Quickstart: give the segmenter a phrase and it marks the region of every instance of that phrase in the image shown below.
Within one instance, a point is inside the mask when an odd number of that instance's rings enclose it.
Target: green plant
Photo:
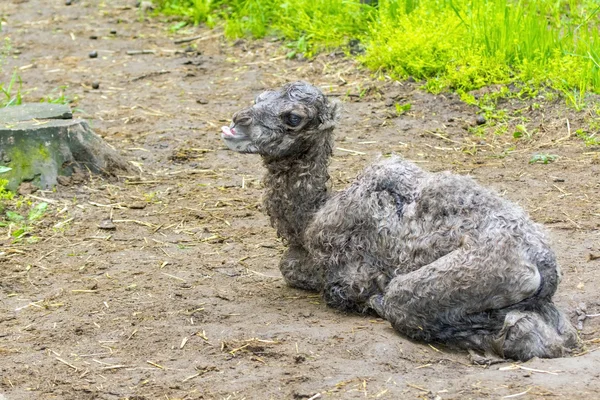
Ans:
[[[173,32],[177,32],[187,26],[188,26],[188,22],[186,21],[180,21],[175,24],[169,27],[169,31],[175,33]]]
[[[175,15],[182,16],[194,24],[205,23],[210,26],[214,26],[215,17],[211,14],[227,1],[211,0],[155,0],[155,5],[158,11],[168,15]],[[185,25],[174,26],[178,27],[172,31],[176,31],[184,27]]]
[[[36,223],[44,217],[48,207],[48,203],[44,202],[38,203],[34,205],[24,198],[15,198],[14,193],[7,189],[8,180],[4,179],[0,179],[0,227],[7,228],[13,238],[18,241],[31,232]],[[10,167],[0,166],[0,174],[10,171]],[[27,206],[28,211],[25,215],[18,211]],[[30,241],[35,241],[35,238],[30,238]]]
[[[2,179],[0,179],[0,201],[3,200],[10,200],[13,198],[14,194],[7,189],[6,188],[7,183],[8,185],[8,180]],[[0,167],[0,173],[5,172],[7,171],[5,169],[3,172],[1,168],[8,168],[6,167]]]
[[[557,82],[556,85],[557,89],[561,92],[566,101],[567,105],[573,108],[577,111],[582,111],[586,106],[586,98],[585,100],[586,88],[587,88],[584,82],[580,82],[580,87],[571,87],[568,83],[561,79],[561,82]]]
[[[529,164],[539,163],[546,164],[553,162],[559,157],[556,155],[541,153],[542,154],[537,154],[533,155],[529,161]]]
[[[0,108],[1,108],[13,105],[18,105],[22,103],[22,82],[21,78],[18,74],[16,68],[12,75],[11,79],[8,84],[0,83],[0,96],[4,96],[0,100]]]
[[[8,180],[0,179],[0,215],[4,214],[6,209],[6,201],[13,199],[13,193],[6,189],[6,185],[8,184]],[[0,166],[0,173],[6,172],[9,168]],[[2,221],[0,218],[0,227],[4,226]]]
[[[412,107],[411,103],[408,103],[401,105],[399,103],[395,103],[395,108],[397,115],[401,115],[409,111],[411,108]]]
[[[583,130],[582,129],[578,129],[575,134],[583,140],[586,147],[593,146],[600,146],[600,138],[596,136],[597,131],[592,134],[589,134]]]
[[[76,98],[72,98],[66,95],[66,90],[69,86],[64,85],[54,89],[46,96],[41,99],[41,102],[56,104],[67,104],[71,103],[76,100]]]
[[[42,202],[32,206],[31,206],[26,217],[17,211],[9,210],[5,210],[7,205],[4,205],[4,210],[2,210],[4,214],[4,218],[0,220],[0,227],[8,227],[11,235],[16,241],[20,240],[25,236],[31,233],[34,224],[42,218],[46,212],[48,207],[48,203]],[[34,237],[32,241],[36,240]]]
[[[524,136],[531,140],[532,136],[532,133],[528,131],[525,125],[519,124],[515,126],[515,129],[513,133],[513,137],[516,138],[520,138]]]
[[[311,37],[310,35],[302,35],[298,40],[289,42],[286,46],[291,49],[286,55],[287,58],[294,58],[299,55],[308,55],[312,54],[311,49],[310,41]]]

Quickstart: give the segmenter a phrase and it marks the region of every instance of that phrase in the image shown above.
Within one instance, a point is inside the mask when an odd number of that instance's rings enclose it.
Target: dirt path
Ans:
[[[600,318],[585,319],[582,334],[589,352],[578,357],[482,367],[471,365],[466,354],[410,341],[396,334],[385,321],[337,312],[324,306],[317,295],[286,287],[276,266],[283,247],[260,210],[261,160],[227,151],[219,140],[219,127],[262,90],[297,78],[318,84],[346,103],[332,167],[334,187],[343,187],[370,161],[383,152],[398,152],[428,169],[467,173],[522,205],[549,230],[565,275],[555,300],[576,322],[578,305],[585,302],[588,314],[599,314],[600,256],[600,158],[597,149],[586,148],[573,133],[584,117],[573,114],[560,103],[541,102],[541,108],[518,102],[505,104],[511,110],[522,108],[530,126],[540,130],[532,139],[514,140],[511,134],[476,137],[465,129],[474,122],[476,109],[463,104],[454,95],[434,96],[418,91],[418,84],[371,79],[366,71],[337,54],[323,55],[310,62],[286,60],[278,42],[240,42],[229,46],[213,31],[198,29],[184,35],[206,35],[186,52],[187,44],[175,45],[167,24],[145,20],[130,0],[78,1],[67,7],[63,1],[11,0],[0,2],[0,13],[7,20],[0,34],[10,36],[16,56],[8,60],[8,67],[19,67],[28,99],[36,100],[67,84],[66,94],[77,96],[76,106],[97,132],[138,166],[141,174],[112,181],[98,179],[34,195],[51,200],[51,213],[34,232],[41,240],[36,244],[13,243],[3,231],[0,240],[0,396],[9,399],[269,399],[364,398],[401,399],[560,398],[594,398],[600,388]],[[560,155],[554,164],[527,164],[535,152]],[[116,223],[115,231],[100,230],[97,224],[111,216]],[[411,110],[398,118],[394,103],[411,103]],[[153,50],[150,54],[127,55],[129,50]]]

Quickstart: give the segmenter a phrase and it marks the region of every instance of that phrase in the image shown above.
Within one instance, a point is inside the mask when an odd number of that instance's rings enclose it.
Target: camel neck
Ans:
[[[304,245],[304,231],[315,213],[327,199],[329,194],[329,180],[328,165],[332,150],[332,144],[330,140],[324,140],[322,144],[311,147],[306,153],[292,159],[264,160],[267,171],[264,180],[266,191],[264,204],[273,226],[281,237],[290,245]]]

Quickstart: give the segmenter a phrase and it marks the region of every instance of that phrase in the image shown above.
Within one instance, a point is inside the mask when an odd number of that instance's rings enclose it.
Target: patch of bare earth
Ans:
[[[367,316],[340,313],[325,306],[317,294],[291,289],[283,281],[276,265],[283,248],[260,209],[262,167],[259,158],[226,151],[219,138],[219,127],[261,91],[297,79],[309,80],[343,101],[345,110],[332,163],[333,187],[342,188],[380,153],[397,152],[426,168],[468,174],[523,206],[549,231],[565,275],[555,300],[577,322],[577,307],[585,302],[587,315],[600,314],[600,161],[598,149],[586,148],[573,132],[583,123],[583,116],[574,114],[559,101],[534,109],[526,103],[507,104],[510,109],[520,109],[538,131],[532,138],[513,139],[510,133],[479,138],[468,132],[477,110],[460,102],[455,95],[429,95],[415,84],[372,79],[367,71],[338,54],[326,54],[306,62],[286,60],[280,41],[226,43],[217,31],[198,28],[175,37],[164,23],[144,18],[131,0],[77,1],[66,7],[64,1],[10,0],[0,3],[0,13],[5,19],[2,34],[11,37],[14,52],[5,71],[17,67],[29,100],[36,100],[67,84],[67,94],[77,96],[76,107],[97,132],[138,167],[139,174],[108,181],[100,178],[33,194],[28,200],[48,199],[51,211],[33,231],[38,243],[13,242],[5,229],[0,240],[0,393],[8,399],[253,399],[380,398],[384,399],[595,398],[600,387],[600,318],[592,316],[580,322],[587,352],[570,358],[499,364],[486,367],[472,365],[466,353],[410,341],[394,332],[387,322]],[[557,154],[558,160],[549,164],[527,164],[535,153]],[[204,38],[188,44],[175,45],[172,40],[188,35]],[[412,104],[409,112],[397,117],[394,103]]]

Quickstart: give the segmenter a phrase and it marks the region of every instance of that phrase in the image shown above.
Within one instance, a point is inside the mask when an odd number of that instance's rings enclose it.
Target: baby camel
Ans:
[[[336,308],[364,312],[372,310],[387,320],[400,332],[412,338],[496,354],[506,358],[525,360],[535,357],[561,357],[580,344],[576,332],[565,316],[551,302],[560,279],[560,269],[540,227],[531,221],[522,209],[479,185],[469,178],[448,173],[430,173],[398,157],[384,159],[368,167],[349,188],[335,194],[329,192],[328,164],[332,153],[333,133],[339,114],[338,102],[329,101],[318,88],[304,82],[294,82],[277,91],[266,91],[257,97],[254,105],[235,113],[231,127],[222,127],[222,138],[229,148],[238,152],[261,154],[267,171],[264,182],[266,188],[265,207],[273,226],[289,246],[280,263],[281,272],[290,286],[321,292],[328,305]]]

